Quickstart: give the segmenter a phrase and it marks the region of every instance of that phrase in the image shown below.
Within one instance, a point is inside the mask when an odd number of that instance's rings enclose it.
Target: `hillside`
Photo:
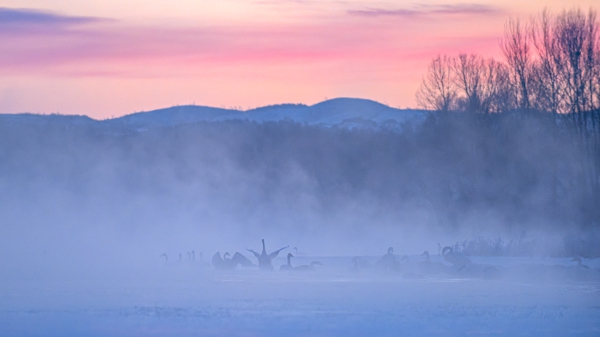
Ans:
[[[426,111],[396,109],[371,100],[351,98],[335,98],[310,106],[299,104],[286,104],[267,106],[245,111],[193,105],[177,106],[144,112],[139,112],[116,118],[99,121],[95,121],[85,116],[51,115],[20,114],[0,115],[0,122],[7,123],[33,124],[39,125],[50,122],[56,123],[79,124],[86,123],[106,127],[112,126],[130,128],[137,130],[160,127],[165,127],[202,122],[211,122],[231,120],[244,120],[258,122],[282,121],[286,120],[308,125],[335,126],[343,125],[349,127],[360,125],[366,123],[374,123],[378,125],[386,123],[393,123],[400,124],[411,121],[422,121],[426,115]]]

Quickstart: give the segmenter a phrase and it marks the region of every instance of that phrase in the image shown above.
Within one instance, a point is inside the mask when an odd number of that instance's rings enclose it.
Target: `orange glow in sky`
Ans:
[[[61,0],[0,1],[0,113],[34,112],[39,113],[83,114],[99,119],[180,104],[234,107],[245,109],[279,103],[299,103],[312,104],[335,96],[368,98],[396,107],[415,107],[414,94],[431,58],[440,53],[472,52],[500,58],[498,43],[505,22],[511,15],[526,19],[546,7],[556,11],[577,6],[586,10],[593,6],[593,1],[478,1],[474,2],[428,1],[419,2],[358,0],[340,1],[308,0]]]

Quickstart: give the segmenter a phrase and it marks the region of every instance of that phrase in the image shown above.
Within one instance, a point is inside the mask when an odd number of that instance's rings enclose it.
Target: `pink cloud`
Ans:
[[[418,31],[418,27],[407,27],[392,21],[380,20],[373,22],[359,18],[345,21],[333,20],[318,24],[313,23],[290,25],[266,26],[249,26],[238,25],[202,27],[186,27],[132,26],[119,22],[94,18],[69,17],[39,12],[21,12],[22,19],[14,20],[9,30],[0,23],[0,73],[9,74],[43,73],[82,76],[88,75],[97,76],[145,76],[154,74],[174,72],[180,74],[181,68],[191,64],[224,66],[228,64],[253,66],[262,65],[330,62],[365,63],[390,62],[430,47],[423,43],[431,32]],[[33,29],[42,25],[45,29]]]
[[[505,15],[505,12],[498,7],[480,4],[470,3],[463,3],[461,4],[454,4],[434,5],[418,4],[412,9],[395,9],[373,8],[358,10],[349,10],[347,14],[361,16],[370,17],[393,16],[407,18],[416,18],[421,19],[425,17],[453,15],[487,16]]]
[[[486,15],[467,16],[439,14],[436,20],[407,20],[391,15],[383,15],[376,18],[368,15],[350,15],[342,10],[337,17],[326,17],[288,24],[261,24],[247,25],[231,22],[222,25],[172,26],[155,24],[135,25],[125,22],[100,18],[70,17],[53,13],[35,12],[8,23],[0,21],[0,75],[10,79],[8,86],[22,84],[10,97],[17,103],[11,105],[10,111],[55,111],[93,114],[107,117],[119,110],[121,114],[137,110],[195,101],[202,104],[252,106],[289,102],[315,103],[328,97],[351,96],[370,98],[394,105],[411,106],[419,82],[431,58],[440,53],[483,52],[486,56],[496,50],[498,33],[485,27],[496,27],[501,32],[503,19]],[[7,111],[0,98],[0,110]]]

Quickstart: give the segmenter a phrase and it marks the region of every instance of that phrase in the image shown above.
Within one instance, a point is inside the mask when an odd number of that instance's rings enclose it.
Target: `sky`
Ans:
[[[354,97],[371,99],[394,107],[405,108],[416,107],[414,95],[431,59],[439,54],[477,53],[487,57],[501,58],[498,42],[509,17],[528,18],[546,8],[555,11],[577,7],[587,10],[594,7],[594,0],[557,1],[523,0],[446,1],[303,0],[0,0],[0,113],[53,113],[87,115],[98,120],[170,106],[191,104],[242,109],[285,103],[314,104],[333,97]]]

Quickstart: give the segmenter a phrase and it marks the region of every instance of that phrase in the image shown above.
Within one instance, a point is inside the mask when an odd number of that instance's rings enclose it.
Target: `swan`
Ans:
[[[428,251],[427,250],[425,251],[421,254],[421,256],[425,256],[426,258],[425,262],[430,263],[431,263],[430,259],[430,255]],[[438,246],[438,250],[439,252],[439,248]]]
[[[470,264],[471,264],[471,260],[463,253],[458,251],[454,251],[454,249],[450,246],[445,246],[442,251],[442,255],[444,256],[445,261],[452,263],[455,266],[459,268],[459,270]]]
[[[455,251],[452,247],[446,246],[442,251],[445,260],[453,264],[457,269],[454,271],[460,272],[463,277],[490,279],[499,279],[503,277],[501,270],[492,265],[487,265],[472,263],[471,261],[464,253]]]
[[[294,271],[312,271],[316,270],[315,265],[318,265],[323,266],[323,264],[321,262],[317,261],[312,261],[310,265],[301,265],[293,268]]]
[[[172,261],[174,262],[169,261],[169,258],[167,254],[165,253],[164,253],[159,256],[162,258],[164,258],[164,266],[172,267],[176,267],[181,265],[181,261]]]
[[[292,270],[293,268],[291,264],[291,257],[293,257],[295,256],[290,253],[288,253],[287,256],[287,263],[286,265],[282,265],[280,266],[280,270],[284,271],[287,270]]]
[[[398,261],[397,261],[395,256],[393,253],[393,247],[389,247],[387,253],[384,255],[382,257],[377,263],[377,265],[386,269],[397,269],[398,265]]]
[[[446,271],[447,267],[440,263],[430,261],[430,255],[428,251],[424,251],[421,255],[421,256],[425,256],[425,261],[421,261],[418,266],[418,268],[423,274],[428,275],[438,275],[443,273]]]
[[[246,249],[250,252],[253,253],[256,258],[258,259],[258,263],[259,269],[264,270],[274,270],[274,269],[271,262],[273,258],[275,258],[281,250],[288,248],[289,246],[284,247],[269,254],[266,253],[265,244],[264,239],[262,239],[262,250],[261,254],[259,254],[254,251],[250,249]]]
[[[300,253],[297,247],[293,247],[293,249],[295,252],[296,256],[305,255],[306,255],[305,253],[301,252]]]
[[[230,254],[227,252],[224,254],[222,259],[219,251],[213,255],[213,256],[211,261],[216,270],[232,270],[236,268],[238,264],[246,267],[253,265],[251,261],[244,256],[238,252],[234,253],[233,257],[230,257]]]
[[[576,256],[569,262],[578,262],[578,263],[577,267],[580,268],[586,269],[590,269],[590,267],[582,263],[582,260],[580,256]]]

